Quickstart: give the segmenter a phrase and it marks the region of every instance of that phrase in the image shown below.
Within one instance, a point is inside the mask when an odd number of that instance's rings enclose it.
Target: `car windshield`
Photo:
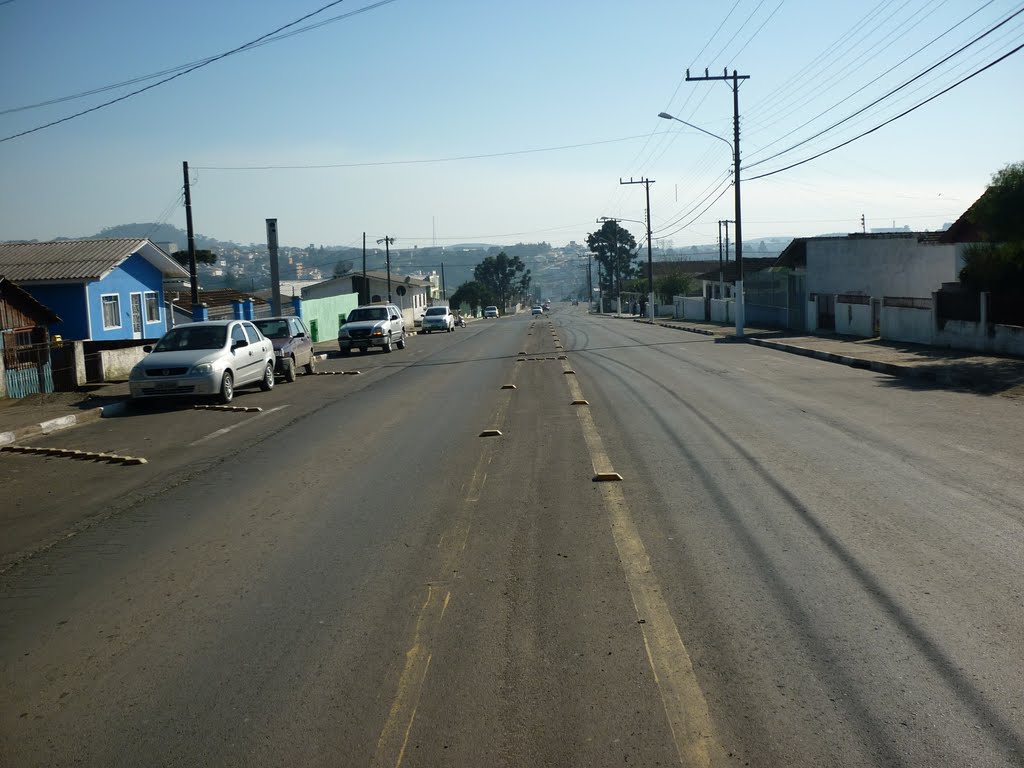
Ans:
[[[227,326],[191,326],[185,325],[171,330],[161,338],[154,348],[153,352],[163,352],[183,350],[219,349],[225,346],[227,335]]]
[[[367,307],[365,308],[357,308],[351,311],[348,316],[347,322],[378,321],[388,319],[387,309],[383,307]]]
[[[290,333],[287,321],[278,319],[274,320],[258,320],[254,322],[257,328],[269,339],[285,339],[290,338]]]
[[[447,309],[443,307],[432,307],[427,310],[425,314],[428,316],[443,316],[447,314]]]

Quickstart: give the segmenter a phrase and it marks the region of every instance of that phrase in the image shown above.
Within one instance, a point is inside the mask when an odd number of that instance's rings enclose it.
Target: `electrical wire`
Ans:
[[[0,110],[0,116],[43,107],[74,100],[147,81],[189,68],[199,64],[208,63],[217,57],[211,56],[160,71],[80,92],[35,103]],[[248,45],[237,51],[238,53],[251,50],[286,39],[293,36],[375,9],[380,6],[396,2],[396,0],[380,0],[371,5],[326,19],[319,22]]]
[[[747,156],[759,154],[780,141],[805,127],[860,93],[904,64],[972,18],[994,2],[996,0],[989,0],[985,4],[954,25],[889,68],[850,94],[809,120],[768,144],[758,148]],[[761,125],[762,131],[770,125]]]
[[[42,125],[0,138],[0,143],[5,142],[61,124],[120,102],[147,91],[158,87],[213,63],[251,48],[284,31],[345,1],[346,0],[334,0],[325,5],[249,42],[228,51],[201,61],[156,82],[100,104]]]
[[[659,235],[660,240],[669,237],[670,237],[686,229],[694,223],[716,203],[730,189],[727,185],[703,210],[692,219],[685,224],[676,229],[671,232]]]
[[[328,164],[290,165],[232,166],[193,166],[198,170],[234,171],[275,170],[305,170],[351,168],[407,165],[441,163],[560,151],[618,143],[644,138],[646,133],[632,136],[567,145],[520,150],[513,150],[498,152],[437,158]]]
[[[818,153],[808,158],[775,170],[745,179],[751,181],[771,176],[807,163],[848,145],[907,115],[984,72],[1023,49],[1023,43],[1000,57],[912,107],[868,130],[831,148]]]
[[[749,164],[745,168],[755,167],[794,150],[836,128],[900,91],[939,67],[1000,28],[1017,16],[1024,13],[1023,7],[996,25],[947,56],[872,102],[812,136],[768,157]]]

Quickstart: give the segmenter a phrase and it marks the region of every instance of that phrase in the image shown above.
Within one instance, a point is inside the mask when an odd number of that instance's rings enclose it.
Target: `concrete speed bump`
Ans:
[[[575,371],[570,369],[571,370],[566,370],[562,373],[565,375],[575,375]]]
[[[487,429],[482,431],[479,435],[479,437],[491,437],[502,436],[501,431],[496,429]]]
[[[622,476],[616,472],[598,472],[592,477],[593,482],[614,482],[623,480]]]
[[[361,371],[356,370],[354,371],[345,371],[341,373],[344,375],[361,375]]]
[[[34,447],[28,446],[8,445],[0,447],[0,452],[19,453],[85,460],[104,461],[129,465],[140,465],[148,463],[146,458],[121,456],[114,454],[101,453],[69,449]]]
[[[567,355],[563,355],[565,354],[561,355],[558,355],[557,358],[559,360],[568,360]]]
[[[514,390],[518,387],[514,384],[504,384],[506,385],[502,385],[501,389],[504,390]]]
[[[213,405],[206,405],[196,404],[192,406],[194,410],[211,410],[233,412],[261,412],[263,408],[252,406]]]
[[[574,399],[571,404],[574,405],[589,405],[589,402],[585,399]]]

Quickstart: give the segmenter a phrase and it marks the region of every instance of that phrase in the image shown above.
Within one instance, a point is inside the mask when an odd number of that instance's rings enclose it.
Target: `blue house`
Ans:
[[[148,239],[130,238],[55,241],[36,243],[0,243],[0,273],[58,314],[63,320],[49,325],[50,332],[66,340],[101,341],[122,341],[160,338],[168,328],[162,284],[164,279],[187,277],[189,272]]]

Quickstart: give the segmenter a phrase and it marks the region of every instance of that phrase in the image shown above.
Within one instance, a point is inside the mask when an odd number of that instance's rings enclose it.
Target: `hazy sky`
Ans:
[[[981,193],[995,170],[1024,158],[1024,50],[903,118],[817,160],[765,178],[753,179],[842,143],[915,105],[1024,43],[1024,13],[867,111],[773,159],[913,78],[1024,7],[1019,0],[829,0],[725,0],[719,2],[572,0],[391,0],[346,0],[291,29],[366,10],[308,31],[231,56],[106,108],[0,144],[0,240],[89,235],[113,224],[164,220],[184,228],[181,162],[193,168],[193,212],[197,232],[242,243],[265,242],[265,217],[277,217],[283,245],[350,244],[391,234],[404,246],[463,242],[570,241],[596,229],[597,216],[644,219],[643,186],[619,186],[619,177],[650,177],[654,239],[684,245],[714,241],[718,219],[734,218],[727,143],[656,116],[665,110],[731,141],[733,96],[727,84],[684,82],[686,68],[751,75],[740,88],[744,239],[859,230],[862,213],[868,225],[936,229],[953,220]],[[154,78],[34,109],[20,108],[162,72],[234,49],[321,7],[328,0],[175,0],[6,0],[0,14],[0,139],[73,114],[156,82]],[[347,167],[234,170],[256,166],[331,166]],[[642,225],[625,223],[640,239]]]

